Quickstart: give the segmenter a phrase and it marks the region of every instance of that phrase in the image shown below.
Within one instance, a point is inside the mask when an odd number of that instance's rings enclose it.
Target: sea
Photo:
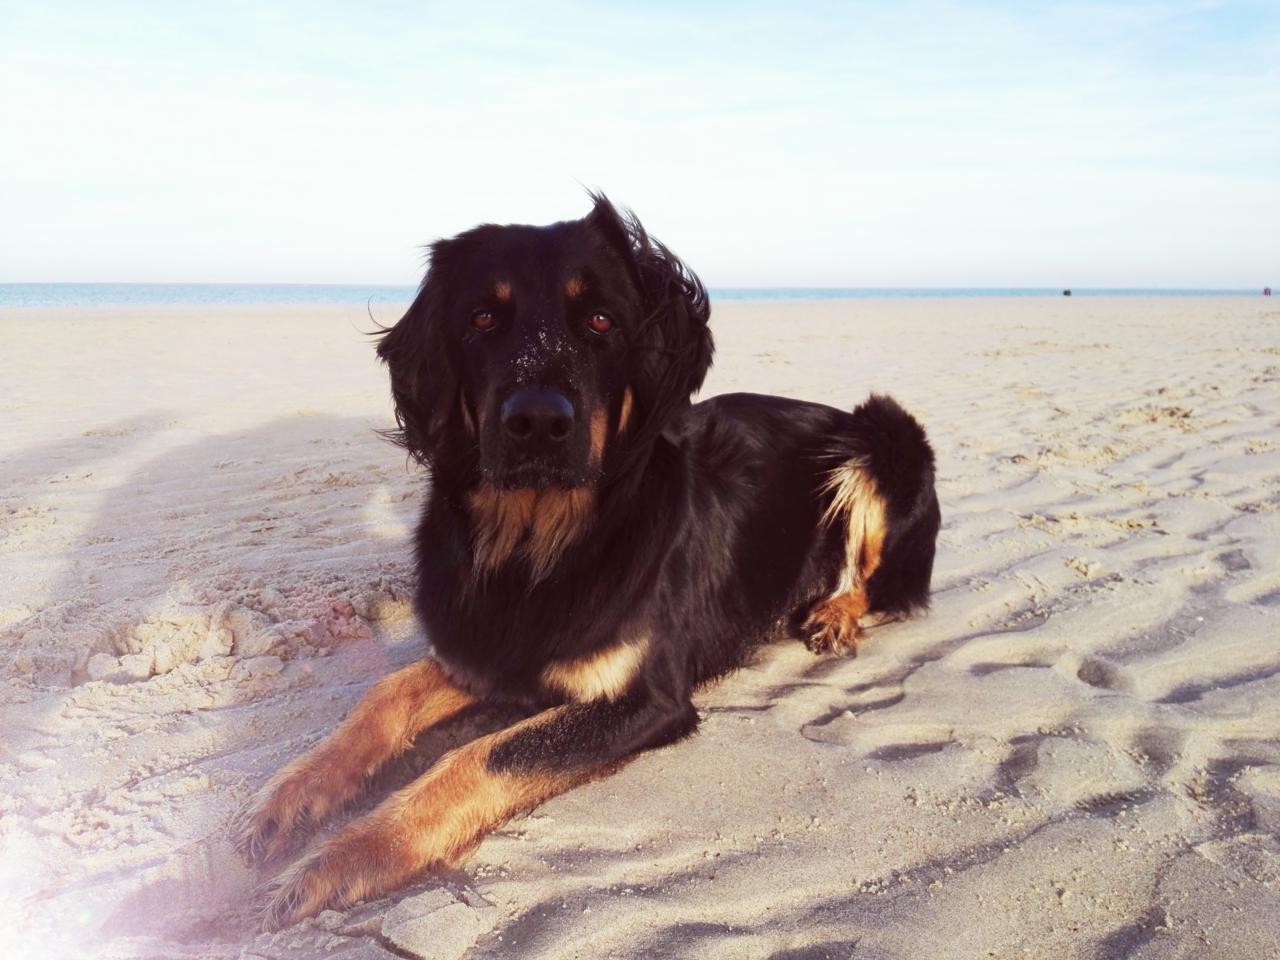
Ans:
[[[411,300],[417,289],[412,286],[309,284],[138,283],[0,283],[0,307],[222,306],[279,305],[403,305]],[[734,287],[709,289],[712,301],[856,300],[867,299],[1024,298],[1063,296],[1063,288],[1001,287]],[[1261,295],[1261,289],[1073,288],[1072,296],[1145,297],[1228,296]]]

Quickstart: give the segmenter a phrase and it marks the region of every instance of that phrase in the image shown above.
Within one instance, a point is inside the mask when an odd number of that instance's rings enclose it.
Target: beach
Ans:
[[[386,372],[376,364],[365,306],[0,309],[0,955],[63,958],[806,958],[1260,958],[1280,955],[1280,302],[1259,297],[1079,297],[735,302],[713,306],[718,358],[703,393],[768,392],[850,408],[872,391],[891,393],[925,424],[936,451],[943,519],[929,616],[872,629],[855,659],[817,658],[796,641],[776,646],[698,697],[701,730],[689,741],[640,756],[616,775],[562,795],[489,837],[461,866],[384,899],[261,934],[261,885],[272,879],[239,861],[227,833],[231,818],[272,772],[330,731],[374,681],[430,649],[413,620],[411,533],[428,478],[375,432],[393,425]],[[451,744],[430,736],[372,787],[371,803]]]

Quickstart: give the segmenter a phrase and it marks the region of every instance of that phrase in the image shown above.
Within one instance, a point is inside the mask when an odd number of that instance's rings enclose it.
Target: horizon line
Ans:
[[[1123,285],[1000,284],[996,283],[949,284],[922,283],[916,284],[847,284],[843,283],[775,284],[705,284],[707,291],[818,291],[839,290],[862,291],[911,290],[1057,290],[1142,290],[1242,292],[1270,288],[1265,280],[1261,285],[1239,286],[1135,284]],[[325,281],[273,281],[111,280],[60,280],[54,281],[0,280],[0,287],[39,286],[228,287],[277,288],[281,287],[358,289],[369,288],[400,289],[416,289],[421,283]]]

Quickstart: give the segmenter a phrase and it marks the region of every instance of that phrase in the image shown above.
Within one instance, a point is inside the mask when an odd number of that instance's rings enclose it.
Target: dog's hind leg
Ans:
[[[822,522],[838,529],[843,539],[844,549],[836,586],[830,596],[814,604],[803,624],[802,631],[807,646],[813,651],[855,654],[858,641],[863,636],[860,619],[871,609],[866,587],[868,580],[879,566],[886,533],[886,505],[864,464],[855,457],[829,473],[823,492],[831,497]]]
[[[601,699],[551,708],[504,730],[480,738],[442,757],[429,771],[319,847],[280,877],[265,908],[265,924],[273,929],[330,908],[341,908],[399,887],[430,866],[454,863],[477,845],[484,836],[513,817],[578,784],[613,771],[635,753],[679,739],[693,730],[698,718],[691,704],[634,695],[619,701]]]
[[[877,616],[879,622],[912,614],[928,607],[929,587],[941,517],[934,487],[934,456],[923,429],[916,420],[888,396],[873,395],[855,409],[847,429],[834,439],[829,454],[839,466],[828,472],[822,492],[827,504],[822,524],[840,534],[843,541],[843,556],[833,592],[810,611],[805,632],[813,649],[853,653],[862,630],[860,621],[868,612]]]
[[[259,792],[238,819],[235,838],[237,849],[249,860],[264,863],[285,853],[305,827],[321,822],[357,797],[367,777],[408,748],[419,733],[456,715],[475,702],[472,696],[452,682],[436,660],[428,658],[393,674],[376,683],[332,735],[278,772]]]

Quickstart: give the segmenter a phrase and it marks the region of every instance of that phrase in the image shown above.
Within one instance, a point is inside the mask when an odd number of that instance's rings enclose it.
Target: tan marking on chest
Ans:
[[[483,485],[469,496],[475,564],[482,571],[492,570],[509,560],[518,550],[528,559],[535,581],[547,575],[562,552],[584,532],[591,518],[595,502],[595,489],[589,488],[536,490],[532,489],[502,490]]]
[[[581,702],[600,699],[615,700],[624,693],[638,672],[648,650],[648,639],[626,642],[579,660],[551,664],[543,669],[541,677],[545,685],[560,694]]]

